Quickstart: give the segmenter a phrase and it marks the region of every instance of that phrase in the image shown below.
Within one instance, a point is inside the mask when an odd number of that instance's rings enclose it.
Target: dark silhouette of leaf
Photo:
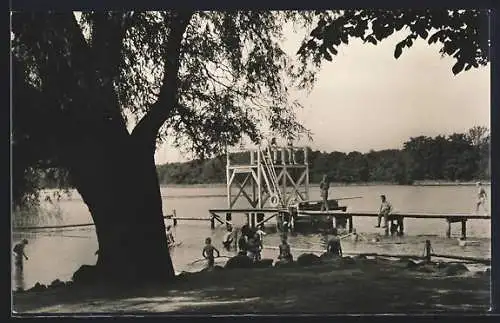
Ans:
[[[461,72],[464,68],[464,62],[460,60],[458,60],[452,68],[452,71],[454,75],[455,75]]]
[[[394,56],[397,60],[399,58],[402,53],[402,44],[401,42],[397,44],[395,48]]]

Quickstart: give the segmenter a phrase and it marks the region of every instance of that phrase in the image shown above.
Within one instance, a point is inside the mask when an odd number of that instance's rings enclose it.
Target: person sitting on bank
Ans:
[[[279,253],[278,260],[281,262],[287,262],[285,263],[291,262],[293,261],[293,257],[291,253],[291,249],[289,244],[288,244],[286,236],[284,237],[282,237],[280,246],[279,247]]]
[[[388,223],[388,219],[390,214],[392,210],[392,206],[387,200],[385,195],[381,195],[381,203],[378,216],[378,221],[376,226],[374,226],[378,228],[380,227],[382,216],[384,219],[384,224],[381,228],[386,228]]]
[[[24,250],[26,245],[28,244],[28,240],[27,239],[23,239],[22,241],[14,246],[13,251],[15,255],[15,264],[18,268],[22,269],[23,267],[23,258],[28,261],[28,257],[26,255]]]
[[[224,237],[223,240],[223,246],[227,249],[229,250],[233,241],[233,232],[232,227],[233,226],[229,225],[227,227],[227,232]]]
[[[320,192],[322,200],[321,211],[328,211],[328,193],[330,185],[327,179],[327,174],[323,175],[322,181],[320,183]]]
[[[334,256],[338,256],[342,257],[342,250],[340,238],[338,237],[336,228],[332,228],[332,236],[328,241],[327,245],[327,249],[326,251],[328,255]]]
[[[218,253],[217,254],[217,257],[220,257],[220,252],[212,245],[211,244],[211,239],[209,236],[205,241],[205,245],[202,252],[202,256],[206,259],[208,260],[208,268],[212,268],[214,265],[214,261],[215,257],[214,256],[214,252]]]

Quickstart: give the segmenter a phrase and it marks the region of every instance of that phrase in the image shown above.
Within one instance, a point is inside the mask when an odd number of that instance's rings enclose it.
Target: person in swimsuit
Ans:
[[[388,224],[388,219],[390,214],[392,210],[392,206],[387,200],[385,195],[381,195],[381,203],[378,216],[378,221],[376,226],[374,226],[378,228],[380,227],[382,216],[384,219],[384,224],[381,228],[386,228]]]
[[[220,257],[220,252],[215,247],[211,245],[211,238],[206,238],[205,243],[205,245],[202,252],[202,256],[206,259],[208,260],[208,268],[212,268],[214,265],[214,261],[215,257],[214,256],[214,252],[218,253],[217,254],[217,257]]]
[[[334,228],[332,231],[332,236],[329,240],[327,244],[327,253],[331,255],[338,256],[342,257],[342,249],[340,239],[337,234],[337,230]]]
[[[233,226],[229,225],[227,227],[227,232],[224,237],[223,240],[223,245],[228,251],[230,248],[234,238],[233,237],[233,232],[232,227]]]
[[[481,182],[477,182],[478,192],[478,199],[476,205],[476,213],[480,212],[479,211],[479,208],[481,205],[486,214],[488,212],[486,204],[486,200],[487,196],[485,189],[482,186]]]
[[[322,181],[320,183],[320,192],[322,200],[321,211],[328,211],[328,193],[330,184],[329,183],[327,179],[327,174],[323,175]]]
[[[291,262],[293,261],[293,257],[291,253],[290,245],[288,244],[287,239],[286,237],[282,237],[281,243],[279,247],[279,252],[280,252],[278,257],[279,261],[284,262]]]
[[[168,225],[166,229],[167,229],[166,235],[167,237],[167,242],[169,246],[175,245],[174,244],[175,242],[172,231],[171,230],[171,225]]]
[[[28,244],[28,240],[24,239],[19,243],[14,246],[13,251],[15,255],[15,264],[17,268],[22,269],[23,267],[23,263],[24,259],[28,261],[28,258],[25,253],[24,249],[27,244]]]

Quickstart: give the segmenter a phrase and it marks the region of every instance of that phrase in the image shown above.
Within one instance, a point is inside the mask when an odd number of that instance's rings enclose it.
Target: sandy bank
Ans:
[[[109,289],[85,287],[63,287],[37,292],[13,293],[14,310],[20,313],[112,313],[168,312],[211,313],[408,313],[459,312],[487,312],[490,302],[490,278],[488,274],[475,274],[468,272],[452,276],[424,267],[410,268],[407,261],[367,260],[349,264],[324,264],[308,267],[241,269],[221,269],[213,271],[179,275],[169,286],[153,286],[130,290]]]

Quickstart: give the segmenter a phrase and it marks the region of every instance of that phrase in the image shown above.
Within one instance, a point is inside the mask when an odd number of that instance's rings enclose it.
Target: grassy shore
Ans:
[[[223,314],[246,313],[414,313],[461,312],[484,313],[488,311],[490,302],[490,275],[466,273],[456,276],[448,276],[436,271],[409,269],[404,261],[391,261],[378,259],[336,266],[331,264],[325,264],[309,267],[245,269],[224,269],[177,276],[176,280],[167,286],[154,286],[128,290],[81,287],[63,287],[37,292],[20,292],[13,295],[14,310],[19,313],[131,313],[154,312],[185,313],[219,313]]]

